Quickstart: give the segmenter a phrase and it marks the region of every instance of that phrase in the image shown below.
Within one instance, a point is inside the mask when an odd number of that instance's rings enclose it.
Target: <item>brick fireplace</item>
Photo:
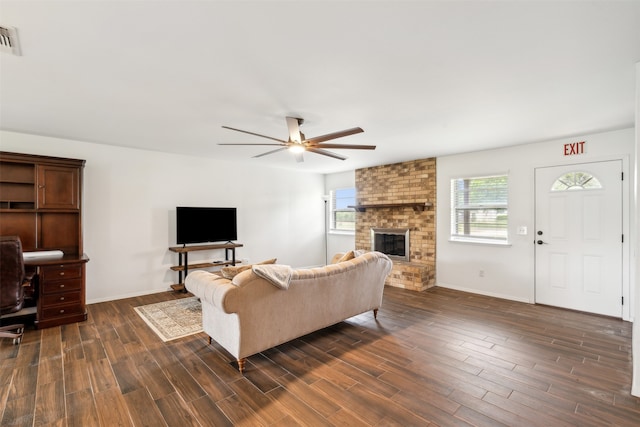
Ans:
[[[386,282],[387,285],[419,291],[424,290],[435,285],[435,215],[436,190],[436,158],[425,159],[361,169],[356,169],[357,204],[361,207],[356,215],[356,249],[371,250],[371,229],[410,229],[409,261],[394,260],[394,267]],[[425,208],[425,202],[433,205]]]

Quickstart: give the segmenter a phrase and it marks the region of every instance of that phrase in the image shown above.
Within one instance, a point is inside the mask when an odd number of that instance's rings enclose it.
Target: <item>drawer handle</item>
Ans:
[[[64,301],[65,299],[65,297],[60,297],[60,301]]]
[[[66,285],[62,284],[58,286],[61,288],[64,288],[65,286]]]
[[[60,272],[59,274],[60,276],[64,276],[65,273],[64,272]]]
[[[62,309],[60,310],[60,314],[62,314],[66,311],[63,309]]]

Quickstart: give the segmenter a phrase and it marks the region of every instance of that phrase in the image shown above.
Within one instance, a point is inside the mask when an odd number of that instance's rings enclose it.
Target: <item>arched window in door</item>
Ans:
[[[602,188],[600,181],[593,175],[587,172],[576,171],[574,172],[568,172],[560,177],[552,184],[551,191],[559,191],[593,189],[598,189]]]

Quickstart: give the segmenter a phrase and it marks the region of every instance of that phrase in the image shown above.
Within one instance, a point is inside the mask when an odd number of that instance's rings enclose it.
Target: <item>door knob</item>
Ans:
[[[537,242],[536,242],[538,245],[547,244],[547,243],[541,240],[537,240]]]

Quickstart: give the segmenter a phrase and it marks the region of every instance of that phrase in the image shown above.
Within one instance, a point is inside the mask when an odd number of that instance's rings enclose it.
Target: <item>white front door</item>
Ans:
[[[622,318],[622,162],[617,160],[563,166],[536,168],[535,173],[535,302],[539,303]]]

